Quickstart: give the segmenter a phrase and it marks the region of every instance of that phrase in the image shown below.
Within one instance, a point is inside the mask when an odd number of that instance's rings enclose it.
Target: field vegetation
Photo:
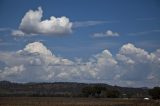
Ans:
[[[159,104],[158,100],[152,100],[134,99],[129,99],[125,98],[121,99],[115,98],[79,98],[55,97],[0,97],[0,106],[160,106],[160,102]]]

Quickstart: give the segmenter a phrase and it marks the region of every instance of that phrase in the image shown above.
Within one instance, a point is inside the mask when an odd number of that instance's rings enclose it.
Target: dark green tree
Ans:
[[[160,87],[154,87],[154,88],[149,90],[149,95],[154,99],[160,99]]]
[[[109,98],[118,98],[120,96],[120,92],[119,91],[114,89],[115,90],[106,90],[106,96]]]
[[[106,88],[102,86],[98,85],[94,86],[92,86],[84,87],[82,90],[83,95],[86,97],[92,96],[93,97],[100,97],[101,92],[106,90]]]
[[[102,86],[98,85],[97,85],[93,87],[94,96],[96,97],[100,97],[101,92],[106,90],[106,88]]]
[[[84,87],[82,90],[82,92],[85,97],[90,97],[88,96],[92,95],[93,91],[93,88],[88,86],[89,87]]]

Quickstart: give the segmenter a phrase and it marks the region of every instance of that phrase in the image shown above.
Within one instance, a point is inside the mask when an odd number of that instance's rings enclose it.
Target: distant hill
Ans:
[[[45,83],[17,83],[6,81],[0,81],[0,96],[68,96],[66,97],[71,96],[77,97],[82,96],[82,88],[90,86],[90,87],[97,86],[102,86],[108,89],[114,89],[118,90],[121,94],[122,97],[144,97],[148,96],[148,88],[132,88],[126,87],[112,86],[107,84],[99,83],[90,83],[92,84],[85,83],[67,82],[63,82]]]

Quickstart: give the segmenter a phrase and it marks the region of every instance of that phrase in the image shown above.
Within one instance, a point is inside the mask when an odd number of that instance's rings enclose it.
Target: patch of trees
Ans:
[[[154,88],[149,90],[149,95],[154,99],[160,99],[160,87],[154,87]]]
[[[83,88],[82,90],[83,96],[88,97],[103,97],[114,98],[118,98],[120,96],[120,92],[118,90],[114,89],[108,89],[105,87],[98,85],[94,86],[88,86]]]

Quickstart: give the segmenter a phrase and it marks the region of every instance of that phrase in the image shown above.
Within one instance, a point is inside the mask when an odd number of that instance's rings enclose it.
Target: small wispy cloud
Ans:
[[[20,30],[16,30],[11,28],[7,28],[3,27],[5,28],[0,28],[0,32],[6,32],[11,35],[16,36],[24,36],[26,34],[24,33]]]
[[[140,21],[151,21],[157,19],[154,17],[149,17],[147,18],[138,18],[135,20]]]
[[[101,32],[92,34],[94,35],[92,36],[96,38],[107,37],[118,37],[119,35],[119,33],[115,32],[114,32],[111,30],[107,30],[106,32]]]
[[[26,34],[20,30],[12,30],[11,35],[16,36],[24,36]]]
[[[12,42],[6,42],[2,40],[0,42],[0,46],[12,46],[16,44]]]
[[[157,41],[148,40],[146,41],[147,40],[144,41],[136,42],[136,46],[137,45],[144,48],[150,48],[155,49],[160,48],[160,43]]]
[[[109,23],[113,23],[117,21],[102,21],[98,20],[98,21],[93,20],[91,21],[79,21],[73,22],[73,28],[84,27],[94,26],[97,25]]]
[[[127,35],[134,36],[145,35],[153,33],[159,33],[160,31],[160,29],[155,29],[157,30],[152,30],[139,32],[130,33]]]
[[[12,29],[10,28],[4,28],[6,27],[2,28],[1,26],[0,31],[0,32],[5,31],[10,31]]]

